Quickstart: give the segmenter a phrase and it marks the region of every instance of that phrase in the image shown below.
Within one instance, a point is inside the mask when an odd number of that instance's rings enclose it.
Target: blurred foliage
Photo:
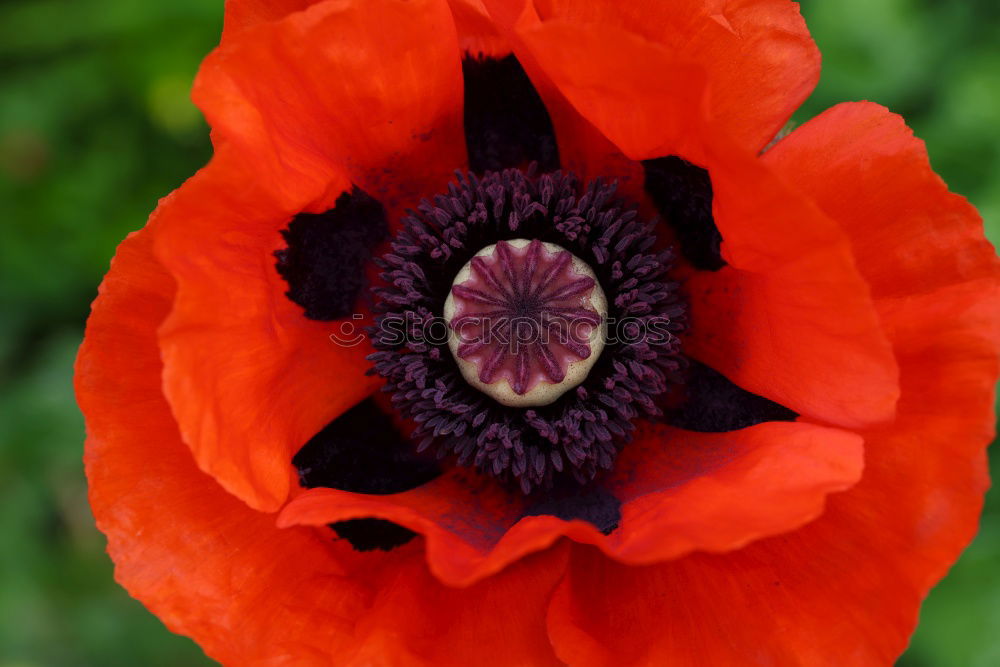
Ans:
[[[160,197],[171,191],[210,157],[206,128],[187,96],[198,62],[218,40],[222,8],[220,0],[174,0],[164,3],[129,0],[0,0],[0,495],[0,619],[0,665],[188,665],[206,662],[196,645],[169,632],[113,582],[111,566],[87,508],[81,459],[83,425],[71,392],[72,363],[88,307],[118,241],[143,222]],[[799,123],[841,100],[872,99],[902,114],[928,145],[934,165],[945,180],[979,207],[995,244],[1000,236],[1000,6],[993,0],[838,0],[802,0],[802,8],[825,58],[821,85],[796,118]],[[922,622],[901,664],[910,667],[974,667],[1000,664],[1000,494],[990,493],[980,535],[922,609]]]
[[[221,1],[138,2],[134,0],[25,0],[0,4],[0,376],[0,594],[0,665],[190,665],[208,662],[194,643],[172,634],[113,582],[112,567],[88,510],[81,458],[83,421],[75,405],[71,383],[72,365],[91,300],[119,240],[141,225],[160,197],[174,189],[210,157],[206,126],[187,95],[200,59],[217,43],[221,25]]]

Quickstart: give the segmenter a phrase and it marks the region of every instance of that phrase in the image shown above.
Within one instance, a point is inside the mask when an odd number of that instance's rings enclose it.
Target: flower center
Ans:
[[[373,287],[375,319],[368,331],[373,347],[371,372],[382,376],[394,407],[415,424],[411,435],[419,453],[429,448],[502,481],[517,483],[525,494],[572,480],[582,485],[613,466],[617,453],[629,442],[638,418],[660,418],[663,394],[683,380],[679,335],[686,327],[686,307],[676,283],[667,276],[674,260],[671,249],[658,246],[656,222],[641,219],[636,207],[617,199],[615,185],[596,180],[582,185],[572,174],[556,171],[538,175],[532,169],[459,175],[445,192],[424,201],[404,218],[388,252],[376,260],[383,285]]]
[[[467,382],[503,405],[520,407],[548,405],[584,380],[603,349],[606,338],[607,301],[592,269],[561,246],[536,240],[515,239],[490,245],[478,252],[457,274],[445,304],[443,315],[449,326],[449,347],[463,376]]]

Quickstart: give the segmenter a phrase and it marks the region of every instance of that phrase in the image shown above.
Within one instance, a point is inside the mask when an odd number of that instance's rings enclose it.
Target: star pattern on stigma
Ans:
[[[464,376],[475,386],[505,405],[518,406],[546,405],[582,381],[604,347],[603,323],[607,308],[604,293],[590,269],[583,262],[561,247],[538,240],[515,239],[511,241],[501,241],[482,250],[459,272],[443,310],[452,334],[450,346]]]

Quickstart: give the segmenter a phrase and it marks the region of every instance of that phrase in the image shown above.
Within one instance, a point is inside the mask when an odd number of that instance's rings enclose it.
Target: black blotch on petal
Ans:
[[[387,520],[370,518],[348,520],[330,524],[337,536],[348,541],[355,550],[363,552],[376,550],[389,551],[394,548],[404,545],[418,535],[413,531]]]
[[[419,486],[437,477],[441,473],[436,463],[415,453],[412,447],[392,425],[390,420],[371,399],[366,399],[333,421],[306,443],[292,459],[293,465],[297,468],[301,484],[306,488],[323,487],[368,494],[386,494],[402,492]],[[334,531],[360,551],[379,549],[387,550],[408,542],[416,534],[403,527],[383,519],[363,518],[330,524]]]
[[[617,528],[621,519],[621,502],[608,490],[599,486],[591,487],[572,487],[568,486],[564,488],[558,488],[547,493],[545,498],[530,506],[525,512],[524,516],[533,516],[550,515],[568,521],[578,519],[591,523],[603,534],[608,535]]]
[[[359,293],[367,284],[363,265],[371,258],[373,249],[388,233],[385,211],[380,203],[356,186],[350,193],[345,192],[337,199],[334,208],[319,214],[303,213],[296,215],[287,228],[281,232],[288,246],[276,252],[277,270],[289,285],[286,295],[294,302],[304,308],[306,317],[315,320],[333,320],[346,317],[352,313]]]
[[[537,162],[541,173],[559,169],[559,156],[552,123],[544,104],[521,65],[512,54],[501,59],[466,56],[463,60],[464,90],[464,123],[470,170],[481,173],[487,170],[497,171]]]
[[[722,432],[733,431],[769,421],[794,421],[798,414],[782,405],[743,389],[715,370],[699,362],[691,361],[685,386],[686,396],[682,403],[666,413],[666,421],[674,426],[696,432]]]
[[[675,231],[682,255],[697,269],[716,271],[726,264],[721,256],[720,247],[722,239],[712,214],[713,191],[708,171],[675,156],[644,160],[645,178],[644,188],[659,212]]]
[[[293,458],[292,462],[298,470],[301,483],[306,488],[323,487],[368,494],[388,494],[402,492],[419,486],[435,478],[440,473],[436,461],[418,455],[372,399],[366,399],[331,422],[305,444]]]

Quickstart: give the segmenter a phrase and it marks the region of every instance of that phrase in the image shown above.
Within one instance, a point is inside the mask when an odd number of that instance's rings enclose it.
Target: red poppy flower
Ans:
[[[92,507],[123,586],[167,624],[225,663],[596,665],[669,664],[888,664],[904,649],[923,597],[973,536],[987,483],[985,460],[998,367],[1000,267],[974,209],[932,173],[923,147],[898,117],[871,103],[840,104],[775,142],[773,138],[817,81],[820,57],[793,3],[786,0],[687,0],[662,4],[548,0],[231,0],[221,44],[202,66],[193,95],[213,127],[213,161],[160,203],[145,228],[123,241],[93,308],[77,367],[77,391],[88,429],[86,461]],[[499,336],[516,316],[561,333],[567,316],[582,313],[590,328],[558,345],[522,340],[486,347],[429,334],[448,297],[464,301],[445,331],[495,315]],[[535,385],[546,387],[544,400],[524,403]],[[585,378],[570,365],[594,355]],[[489,392],[507,382],[507,401]]]

